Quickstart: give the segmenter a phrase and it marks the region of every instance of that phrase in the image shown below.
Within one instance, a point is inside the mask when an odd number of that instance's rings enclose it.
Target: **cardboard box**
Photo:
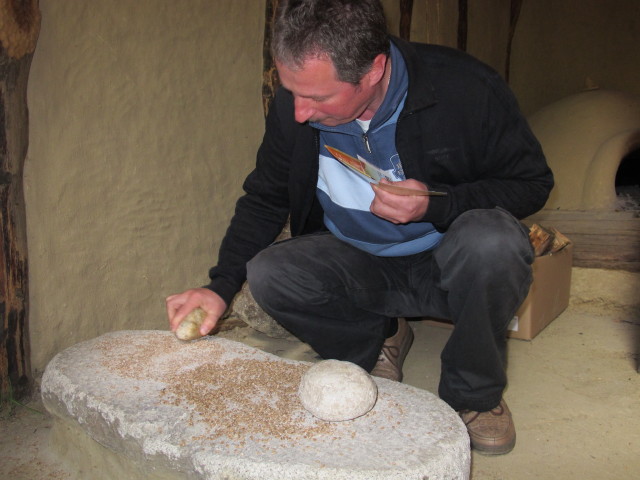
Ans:
[[[508,328],[508,337],[528,340],[532,339],[568,307],[569,302],[571,278],[573,245],[569,244],[557,252],[537,257],[533,264],[533,281],[528,295],[514,317]]]
[[[512,338],[531,340],[559,315],[566,309],[569,303],[572,265],[573,244],[570,243],[557,252],[537,257],[532,265],[533,275],[533,281],[528,294],[509,325],[507,335]],[[448,328],[453,328],[452,322],[446,320],[426,319],[427,324]]]

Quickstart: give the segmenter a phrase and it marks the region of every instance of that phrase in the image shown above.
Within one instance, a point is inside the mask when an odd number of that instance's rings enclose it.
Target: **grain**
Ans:
[[[151,343],[138,343],[119,338],[107,340],[98,345],[105,355],[104,365],[108,370],[130,379],[159,381],[164,385],[159,393],[160,403],[178,407],[187,412],[189,425],[203,425],[202,434],[194,436],[193,440],[215,440],[240,448],[251,442],[268,446],[273,439],[288,442],[303,438],[312,440],[320,435],[324,436],[332,433],[333,425],[310,416],[302,406],[297,395],[300,379],[310,365],[299,363],[291,363],[265,357],[252,359],[250,355],[231,354],[216,341],[206,340],[184,343],[171,336],[160,336]]]

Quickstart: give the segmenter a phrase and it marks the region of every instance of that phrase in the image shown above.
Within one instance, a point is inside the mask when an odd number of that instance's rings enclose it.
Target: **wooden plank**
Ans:
[[[278,74],[275,66],[275,62],[271,55],[270,47],[271,41],[271,32],[272,24],[280,0],[266,0],[265,7],[265,20],[263,40],[263,73],[262,94],[263,112],[266,119],[271,102],[275,96],[276,91],[280,84]]]
[[[399,33],[399,37],[409,42],[410,38],[410,34],[412,19],[413,4],[413,0],[400,0],[400,12]]]
[[[23,185],[23,173],[28,143],[28,112],[26,98],[28,75],[40,27],[40,13],[37,0],[29,0],[18,2],[0,2],[3,17],[0,20],[0,411],[5,402],[13,398],[19,400],[30,397],[33,385],[33,377],[31,369],[28,315],[28,269],[25,207]]]
[[[525,219],[524,223],[528,225],[536,223],[546,227],[554,227],[571,239],[574,244],[574,266],[589,268],[595,268],[618,269],[630,271],[640,271],[640,212],[631,211],[605,212],[545,210]]]

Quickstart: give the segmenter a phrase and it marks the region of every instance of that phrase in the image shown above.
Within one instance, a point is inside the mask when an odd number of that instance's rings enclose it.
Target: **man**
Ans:
[[[526,228],[518,221],[542,208],[554,183],[539,145],[519,111],[515,100],[497,73],[463,53],[442,47],[406,43],[387,34],[382,7],[378,0],[291,0],[281,2],[274,25],[272,50],[282,85],[269,111],[264,139],[258,152],[256,168],[245,181],[245,190],[220,249],[219,264],[210,270],[210,285],[168,297],[167,308],[172,331],[193,308],[202,307],[208,314],[200,333],[209,333],[247,277],[254,299],[266,312],[324,357],[352,361],[376,375],[401,381],[403,364],[414,335],[404,317],[430,316],[450,319],[456,325],[443,351],[439,396],[463,416],[474,448],[484,454],[506,454],[515,444],[514,422],[502,396],[506,383],[504,360],[506,327],[529,290],[533,255]],[[385,178],[373,184],[335,159],[332,148],[372,163]],[[270,245],[290,217],[292,239]],[[388,189],[389,184],[415,190],[409,196]]]

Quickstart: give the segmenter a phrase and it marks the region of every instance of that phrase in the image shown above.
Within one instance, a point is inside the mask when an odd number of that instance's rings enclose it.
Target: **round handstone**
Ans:
[[[366,371],[357,365],[350,362],[335,360],[325,360],[315,364],[306,371],[301,380],[298,393],[301,402],[305,409],[315,416],[326,421],[336,422],[351,420],[367,413],[374,407],[377,399],[377,385]]]
[[[200,328],[206,317],[206,312],[200,308],[196,308],[185,317],[175,331],[175,336],[179,339],[185,341],[194,340],[203,337],[200,332]]]

